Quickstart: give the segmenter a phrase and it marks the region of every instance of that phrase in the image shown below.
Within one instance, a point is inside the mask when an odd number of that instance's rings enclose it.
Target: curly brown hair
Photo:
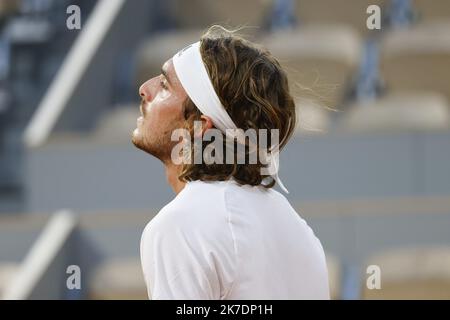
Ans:
[[[237,126],[243,130],[252,129],[266,129],[269,134],[269,142],[271,139],[270,129],[279,129],[279,145],[280,151],[286,144],[294,131],[296,120],[294,98],[290,95],[287,75],[277,60],[273,57],[269,51],[220,26],[213,26],[202,36],[200,49],[203,60],[214,88],[222,104]],[[248,163],[242,164],[236,161],[236,156],[233,164],[226,163],[200,164],[191,163],[183,165],[179,177],[180,181],[218,181],[227,180],[232,176],[239,184],[260,185],[269,188],[274,187],[275,181],[271,176],[261,174],[261,169],[264,165],[259,158],[255,164]],[[186,122],[186,127],[193,138],[194,121],[199,121],[202,114],[192,101],[188,97],[184,104],[184,115]],[[208,143],[203,141],[202,152]],[[193,142],[191,146],[191,153],[195,147]]]

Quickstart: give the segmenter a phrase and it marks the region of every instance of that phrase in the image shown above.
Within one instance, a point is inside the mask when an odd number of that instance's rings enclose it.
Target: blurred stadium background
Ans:
[[[196,40],[207,27],[217,23],[227,26],[247,26],[241,32],[270,49],[287,68],[297,100],[300,123],[296,136],[281,155],[281,175],[290,191],[288,198],[313,228],[327,252],[333,299],[450,298],[450,1],[446,0],[188,0],[71,0],[0,0],[0,297],[10,299],[146,299],[146,294],[139,261],[139,239],[144,226],[173,196],[158,161],[135,149],[129,141],[138,113],[139,98],[137,92],[140,83],[158,73],[163,62],[183,46]],[[366,8],[372,4],[380,5],[382,19],[381,30],[368,30]],[[66,8],[73,3],[81,8],[81,30],[68,30]],[[81,269],[81,290],[69,290],[66,285],[68,265],[78,265]],[[381,290],[369,290],[366,285],[368,265],[378,265],[381,271]]]

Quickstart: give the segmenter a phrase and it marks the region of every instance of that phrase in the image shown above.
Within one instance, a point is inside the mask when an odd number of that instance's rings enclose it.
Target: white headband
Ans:
[[[195,105],[204,115],[209,117],[216,128],[226,134],[226,129],[238,129],[236,125],[231,118],[221,103],[219,98],[216,93],[212,84],[205,66],[202,59],[200,51],[200,42],[196,42],[188,46],[181,50],[173,56],[173,63],[176,74],[187,94]],[[272,151],[267,158],[271,172],[275,172],[272,176],[280,186],[287,194],[288,192],[278,175],[278,161],[277,157],[278,147],[276,151]]]

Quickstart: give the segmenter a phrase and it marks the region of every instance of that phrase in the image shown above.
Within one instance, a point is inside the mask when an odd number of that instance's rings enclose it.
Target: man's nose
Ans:
[[[146,101],[151,101],[153,98],[153,82],[154,78],[152,78],[141,85],[139,89],[139,95]]]

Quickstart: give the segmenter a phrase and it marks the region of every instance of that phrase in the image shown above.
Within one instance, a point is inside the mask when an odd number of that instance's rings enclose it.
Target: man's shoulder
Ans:
[[[188,183],[185,187],[175,198],[162,208],[152,220],[148,224],[146,228],[170,229],[174,227],[179,228],[191,228],[192,224],[198,226],[204,223],[211,223],[211,219],[215,217],[220,217],[225,208],[223,198],[223,189],[217,184],[199,181],[194,181]]]
[[[193,181],[188,183],[187,183],[183,190],[170,202],[160,210],[160,213],[164,213],[170,215],[184,215],[182,216],[192,215],[206,211],[211,210],[211,205],[214,205],[218,210],[223,203],[224,186],[218,183],[214,183],[199,181]]]

